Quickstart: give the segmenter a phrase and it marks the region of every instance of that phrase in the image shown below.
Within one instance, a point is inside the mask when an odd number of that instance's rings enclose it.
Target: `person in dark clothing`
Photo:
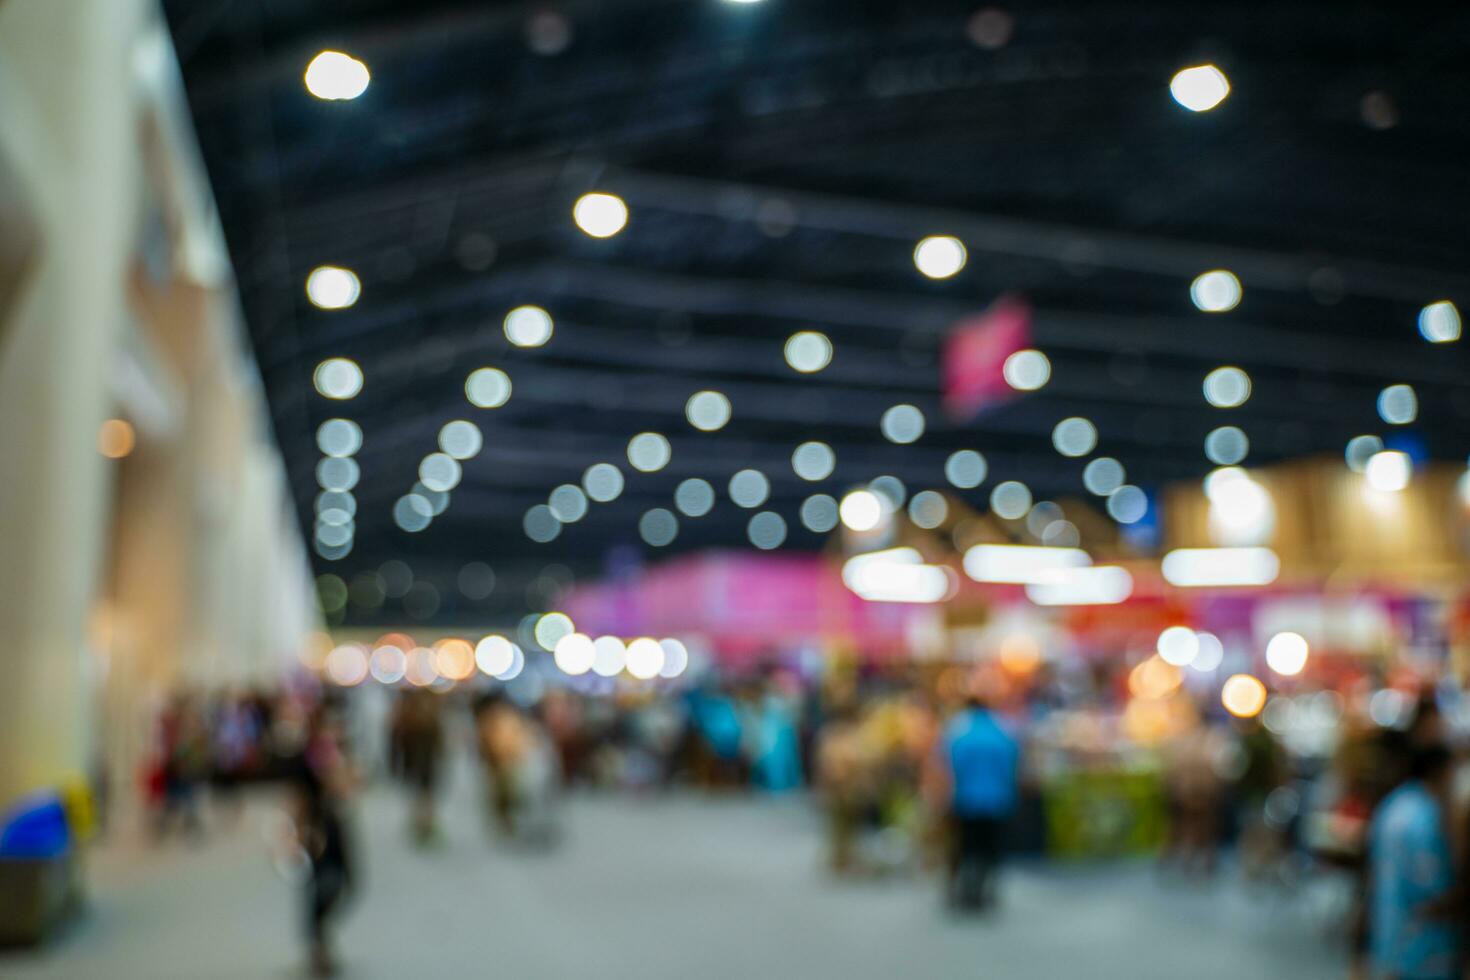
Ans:
[[[330,924],[353,889],[356,879],[347,830],[346,809],[355,787],[355,779],[345,755],[336,718],[323,708],[313,713],[302,749],[291,765],[291,781],[295,793],[297,837],[309,863],[306,900],[306,920],[312,976],[328,976],[337,972],[329,935]]]
[[[438,835],[436,797],[444,745],[444,736],[437,695],[425,690],[405,691],[395,724],[395,738],[399,743],[404,777],[413,795],[411,830],[414,840],[421,845],[434,843]]]

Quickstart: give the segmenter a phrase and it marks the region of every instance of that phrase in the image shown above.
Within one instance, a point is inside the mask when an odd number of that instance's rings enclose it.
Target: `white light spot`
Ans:
[[[880,425],[881,432],[889,441],[899,444],[910,444],[916,441],[922,436],[925,429],[925,419],[923,413],[915,406],[908,404],[900,404],[889,408],[883,414]]]
[[[574,633],[564,637],[556,643],[553,653],[555,663],[564,673],[574,676],[585,674],[591,669],[596,655],[594,643],[586,634]]]
[[[1355,472],[1364,472],[1371,457],[1384,449],[1382,439],[1374,435],[1359,435],[1349,440],[1344,453],[1346,463],[1349,468]]]
[[[834,498],[825,494],[816,494],[809,497],[803,502],[800,512],[801,522],[808,530],[819,534],[828,532],[835,528],[839,520],[838,504]]]
[[[458,460],[463,460],[471,458],[478,454],[483,446],[483,437],[478,427],[472,422],[465,420],[456,420],[448,423],[441,428],[439,435],[439,446],[444,453]]]
[[[501,407],[508,402],[512,393],[512,383],[507,374],[498,368],[485,367],[473,371],[467,379],[465,388],[467,397],[471,403],[480,408],[488,409]]]
[[[729,482],[728,490],[731,499],[739,506],[748,509],[758,507],[769,497],[770,489],[769,481],[762,472],[752,469],[745,469],[736,473]]]
[[[1146,494],[1138,487],[1125,484],[1107,498],[1107,511],[1114,520],[1122,524],[1132,524],[1144,519],[1148,510],[1148,502]]]
[[[333,266],[320,266],[311,271],[306,282],[306,292],[311,303],[321,309],[330,310],[344,309],[353,306],[360,296],[361,288],[359,278],[349,269]]]
[[[817,441],[802,443],[792,454],[792,467],[797,476],[808,481],[820,481],[830,476],[835,469],[835,453],[827,444]]]
[[[884,504],[876,494],[868,490],[855,490],[845,495],[840,505],[840,519],[845,526],[854,531],[862,532],[873,530],[882,522],[885,512]]]
[[[948,516],[948,505],[944,496],[936,491],[926,490],[916,494],[909,503],[908,511],[911,521],[919,527],[926,529],[935,529],[942,525]]]
[[[967,260],[967,252],[965,246],[959,239],[952,236],[930,236],[921,240],[914,249],[913,258],[916,268],[925,276],[932,279],[944,279],[952,277],[964,268]]]
[[[1432,343],[1446,343],[1460,340],[1462,329],[1461,317],[1455,304],[1447,300],[1429,303],[1421,310],[1418,319],[1419,331],[1424,338]]]
[[[701,478],[689,478],[679,484],[675,492],[675,501],[677,509],[687,516],[695,518],[703,516],[713,508],[715,501],[715,493],[711,484]]]
[[[997,485],[992,491],[990,501],[992,511],[999,517],[1009,520],[1019,520],[1028,513],[1032,505],[1032,494],[1026,485],[1018,481],[1006,481]]]
[[[426,499],[416,494],[410,494],[399,498],[394,505],[393,518],[398,527],[405,531],[412,533],[420,532],[428,527],[432,518],[431,506]]]
[[[1003,365],[1003,376],[1007,383],[1016,390],[1025,391],[1038,390],[1048,382],[1051,374],[1050,360],[1041,351],[1030,349],[1015,352],[1008,356]]]
[[[1224,660],[1224,651],[1223,644],[1215,634],[1205,631],[1197,632],[1198,648],[1196,654],[1190,663],[1190,668],[1203,673],[1210,673],[1217,669]]]
[[[594,501],[604,503],[612,501],[622,494],[625,483],[623,475],[617,467],[609,463],[598,463],[588,467],[583,476],[582,485],[588,496]]]
[[[871,480],[867,488],[878,494],[887,504],[890,511],[902,508],[907,498],[907,489],[904,483],[896,477],[889,475],[883,475]]]
[[[574,203],[573,212],[574,221],[583,232],[594,238],[605,239],[618,234],[627,224],[629,213],[626,203],[616,195],[600,192],[592,192],[583,195]]]
[[[1402,451],[1386,450],[1375,454],[1368,460],[1365,470],[1365,475],[1369,486],[1378,491],[1385,492],[1396,492],[1405,489],[1409,484],[1412,474],[1412,463],[1409,456]]]
[[[574,523],[582,519],[588,511],[588,500],[582,489],[572,484],[563,484],[554,489],[549,495],[548,505],[555,517],[564,524]]]
[[[812,373],[820,371],[830,364],[833,356],[833,345],[825,334],[814,331],[801,331],[791,336],[785,344],[784,353],[787,363],[795,370],[802,373]]]
[[[972,489],[984,482],[988,472],[988,465],[984,456],[975,450],[958,450],[947,459],[945,466],[945,476],[952,485],[961,489]]]
[[[550,612],[539,617],[533,630],[533,635],[537,644],[544,649],[554,651],[564,637],[574,634],[575,630],[574,624],[570,617],[561,612]]]
[[[315,388],[323,396],[338,400],[354,398],[363,388],[363,374],[359,366],[352,360],[345,358],[331,358],[320,363],[315,370],[313,378]]]
[[[1097,446],[1097,430],[1089,420],[1079,417],[1073,417],[1062,420],[1055,426],[1052,438],[1054,447],[1062,455],[1075,458],[1087,455]]]
[[[645,513],[639,520],[639,532],[642,539],[651,547],[664,547],[672,543],[678,535],[678,521],[673,513],[663,508],[655,508]]]
[[[523,519],[523,529],[528,538],[538,543],[547,543],[555,539],[561,532],[562,524],[548,505],[538,504],[528,509]]]
[[[305,70],[303,78],[307,90],[316,98],[329,101],[342,101],[355,99],[364,93],[370,82],[370,72],[364,63],[342,52],[325,49],[313,58]]]
[[[1214,108],[1226,98],[1230,91],[1230,84],[1222,71],[1211,63],[1185,68],[1176,73],[1170,83],[1170,94],[1180,105],[1194,112],[1203,112]]]
[[[781,546],[787,536],[787,527],[783,518],[777,513],[770,511],[762,511],[752,516],[748,523],[747,532],[750,542],[757,548],[763,550],[772,550]]]
[[[1244,404],[1250,397],[1252,388],[1250,379],[1247,373],[1238,367],[1224,366],[1211,371],[1205,378],[1203,384],[1204,397],[1209,404],[1218,408],[1234,408]]]
[[[633,678],[645,680],[658,676],[663,667],[666,655],[660,643],[650,638],[638,638],[628,644],[626,652],[626,670]]]
[[[349,491],[355,487],[360,477],[360,468],[354,459],[343,457],[326,457],[319,461],[316,468],[317,481],[324,491]]]
[[[554,329],[552,317],[544,308],[532,305],[525,305],[512,309],[506,316],[503,323],[504,332],[508,340],[516,346],[526,348],[540,347],[547,343],[552,336]]]
[[[1212,462],[1221,466],[1231,466],[1239,463],[1247,457],[1249,450],[1249,440],[1243,430],[1234,426],[1222,426],[1210,432],[1205,439],[1204,446],[1205,455]]]
[[[1239,305],[1242,295],[1242,288],[1237,276],[1226,270],[1212,270],[1201,274],[1194,279],[1190,287],[1190,296],[1194,305],[1201,311],[1214,313],[1230,311]]]
[[[507,673],[515,662],[515,648],[509,640],[499,635],[484,636],[476,645],[474,656],[476,665],[482,673],[491,676],[497,676]]]
[[[659,641],[660,645],[664,652],[665,658],[663,665],[659,672],[659,676],[666,678],[673,678],[682,675],[689,665],[689,653],[684,643],[677,639],[666,638]]]
[[[1406,384],[1396,384],[1384,388],[1378,397],[1377,404],[1378,413],[1385,422],[1395,425],[1405,425],[1416,421],[1418,410],[1417,397],[1413,388]]]
[[[345,457],[354,455],[361,447],[363,438],[361,429],[356,423],[346,419],[336,418],[323,422],[317,431],[317,443],[320,450],[327,456]]]
[[[458,485],[462,476],[462,470],[459,462],[449,455],[443,452],[430,454],[423,459],[419,468],[419,478],[426,488],[440,492],[448,492]]]
[[[1163,630],[1157,641],[1156,648],[1161,659],[1174,666],[1186,666],[1192,663],[1199,651],[1199,637],[1194,630],[1184,626],[1173,626]]]
[[[593,642],[593,651],[592,670],[600,676],[609,677],[614,676],[623,670],[626,664],[626,646],[619,638],[611,636],[600,636]]]
[[[1108,496],[1122,486],[1126,476],[1123,465],[1116,459],[1109,457],[1098,457],[1088,463],[1083,472],[1083,485],[1089,492],[1099,496]]]
[[[686,405],[686,417],[692,426],[702,431],[715,431],[726,425],[731,417],[731,403],[725,395],[716,391],[702,391],[691,396]]]
[[[1307,640],[1298,633],[1288,631],[1275,634],[1268,642],[1265,655],[1267,664],[1271,670],[1280,675],[1289,676],[1300,674],[1305,667],[1309,656],[1309,646]]]
[[[671,448],[668,439],[659,433],[645,432],[637,435],[630,440],[627,450],[627,457],[634,468],[643,472],[655,472],[665,467],[671,459]]]

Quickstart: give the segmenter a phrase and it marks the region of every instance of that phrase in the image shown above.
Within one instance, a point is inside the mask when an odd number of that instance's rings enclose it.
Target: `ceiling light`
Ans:
[[[1238,306],[1242,296],[1242,288],[1237,276],[1226,270],[1213,270],[1201,274],[1194,279],[1190,287],[1190,296],[1193,303],[1199,310],[1213,313],[1226,312]]]
[[[1214,108],[1226,98],[1230,91],[1230,84],[1222,71],[1211,63],[1183,69],[1176,73],[1170,83],[1170,93],[1180,105],[1194,112],[1203,112]]]
[[[784,348],[784,355],[787,362],[792,368],[802,373],[817,373],[831,363],[834,348],[826,334],[815,331],[802,331],[792,335],[787,341]]]
[[[345,268],[324,265],[313,269],[306,280],[306,293],[311,303],[321,309],[336,310],[351,307],[359,298],[361,290],[360,281],[354,272]]]
[[[1166,554],[1161,563],[1162,574],[1167,582],[1178,587],[1209,587],[1264,586],[1276,580],[1280,569],[1279,559],[1272,549],[1261,547],[1233,547],[1229,548],[1197,548],[1177,549]]]
[[[930,236],[921,240],[914,249],[913,258],[916,268],[926,277],[938,280],[952,277],[964,268],[967,260],[967,252],[965,246],[959,239],[952,236]]]
[[[315,56],[308,65],[302,78],[309,92],[319,99],[330,101],[354,100],[365,92],[370,82],[370,72],[364,63],[340,51],[324,50]]]
[[[542,346],[547,343],[553,334],[554,326],[551,316],[545,309],[534,305],[524,305],[511,310],[506,316],[503,323],[505,335],[510,342],[519,347],[528,348]]]
[[[600,239],[609,238],[619,233],[627,224],[629,212],[626,203],[616,195],[600,192],[583,194],[576,202],[573,209],[574,220],[578,227],[589,236]]]

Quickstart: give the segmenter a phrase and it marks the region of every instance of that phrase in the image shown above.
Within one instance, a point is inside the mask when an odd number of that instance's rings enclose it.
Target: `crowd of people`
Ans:
[[[653,793],[685,786],[710,793],[810,791],[824,815],[829,871],[840,876],[938,870],[948,903],[957,910],[985,909],[1000,900],[996,871],[1011,850],[1066,855],[1156,853],[1161,873],[1203,883],[1218,874],[1227,845],[1244,877],[1287,887],[1318,869],[1356,883],[1349,931],[1361,976],[1451,977],[1464,967],[1464,925],[1470,915],[1470,821],[1447,728],[1431,696],[1389,726],[1348,708],[1339,715],[1334,751],[1313,759],[1291,751],[1261,718],[1233,718],[1180,691],[1178,718],[1151,745],[1136,732],[1110,745],[1085,705],[1105,703],[1116,684],[1100,674],[1088,686],[1043,667],[1020,678],[998,667],[908,665],[830,670],[813,677],[782,666],[704,677],[675,691],[628,687],[593,694],[555,685],[526,700],[492,684],[445,691],[409,687],[379,692],[390,700],[370,738],[351,692],[331,688],[174,698],[160,711],[146,781],[157,836],[198,835],[205,788],[225,815],[237,811],[240,787],[257,782],[289,786],[292,818],[284,847],[307,874],[306,920],[315,970],[331,971],[330,924],[356,880],[349,802],[363,782],[384,776],[404,787],[409,840],[426,848],[441,843],[438,803],[455,758],[473,757],[480,774],[487,832],[497,841],[546,849],[559,839],[558,800],[568,789]],[[1088,800],[1108,778],[1076,783],[1077,773],[1107,774],[1111,766],[1127,774],[1131,790],[1089,811]],[[1092,824],[1128,825],[1105,840]]]

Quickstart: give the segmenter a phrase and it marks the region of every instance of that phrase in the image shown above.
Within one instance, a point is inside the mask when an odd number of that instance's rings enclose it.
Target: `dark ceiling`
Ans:
[[[961,446],[985,452],[992,476],[967,498],[980,509],[996,480],[1023,479],[1039,496],[1080,496],[1083,461],[1058,456],[1050,432],[1067,415],[1093,419],[1100,443],[1145,489],[1208,472],[1202,438],[1225,421],[1247,430],[1253,463],[1341,450],[1352,435],[1385,432],[1374,401],[1386,383],[1413,383],[1421,412],[1409,435],[1429,456],[1463,459],[1470,446],[1467,343],[1428,345],[1415,328],[1419,307],[1436,299],[1470,303],[1470,59],[1470,8],[1354,3],[1041,3],[1009,8],[886,0],[570,0],[560,3],[170,0],[166,5],[303,529],[311,535],[319,423],[344,414],[364,429],[354,550],[318,568],[348,578],[401,558],[444,596],[434,621],[459,622],[523,612],[546,565],[594,576],[613,556],[744,545],[749,514],[725,498],[724,482],[743,466],[765,471],[796,550],[823,545],[796,520],[802,498],[892,473],[915,489],[944,486],[943,460]],[[1035,342],[1054,362],[1048,387],[958,424],[939,410],[937,350],[947,326],[1012,291],[1035,307]],[[391,513],[444,422],[472,418],[486,435],[447,511],[416,536],[396,528]],[[620,463],[628,490],[544,545],[522,532],[525,511],[598,460]],[[636,522],[689,475],[709,478],[722,497],[710,516],[684,520],[670,549],[642,546]],[[302,86],[302,68],[321,48],[345,49],[371,66],[372,86],[356,102],[318,102]],[[1181,66],[1218,63],[1234,87],[1219,109],[1195,115],[1171,100],[1167,83]],[[619,193],[632,211],[622,235],[595,241],[573,226],[571,203],[589,188]],[[324,262],[356,269],[363,296],[349,311],[318,311],[303,294],[307,272]],[[953,280],[927,281],[910,261],[916,239],[939,231],[963,238],[971,261]],[[1192,277],[1223,266],[1241,277],[1245,299],[1228,314],[1201,314],[1188,299]],[[538,303],[556,317],[552,343],[529,351],[508,346],[500,320],[517,304]],[[1200,397],[1203,374],[1226,362],[1250,371],[1255,393],[1246,406],[1222,413]],[[799,376],[782,359],[784,338],[805,327],[827,331],[837,351],[827,371]],[[356,400],[334,403],[313,391],[313,367],[333,355],[357,359],[367,380]],[[484,364],[504,367],[516,386],[508,406],[482,411],[465,401],[465,376]],[[707,387],[729,394],[735,418],[719,433],[695,432],[683,417],[686,398]],[[881,411],[899,401],[921,406],[930,426],[917,445],[893,446],[878,433]],[[673,463],[657,474],[633,473],[624,455],[629,436],[648,429],[669,435]],[[792,475],[791,449],[808,438],[834,445],[838,470],[820,486]],[[455,572],[469,561],[489,562],[503,586],[479,604],[454,594]],[[367,622],[402,618],[393,601],[350,613]]]

